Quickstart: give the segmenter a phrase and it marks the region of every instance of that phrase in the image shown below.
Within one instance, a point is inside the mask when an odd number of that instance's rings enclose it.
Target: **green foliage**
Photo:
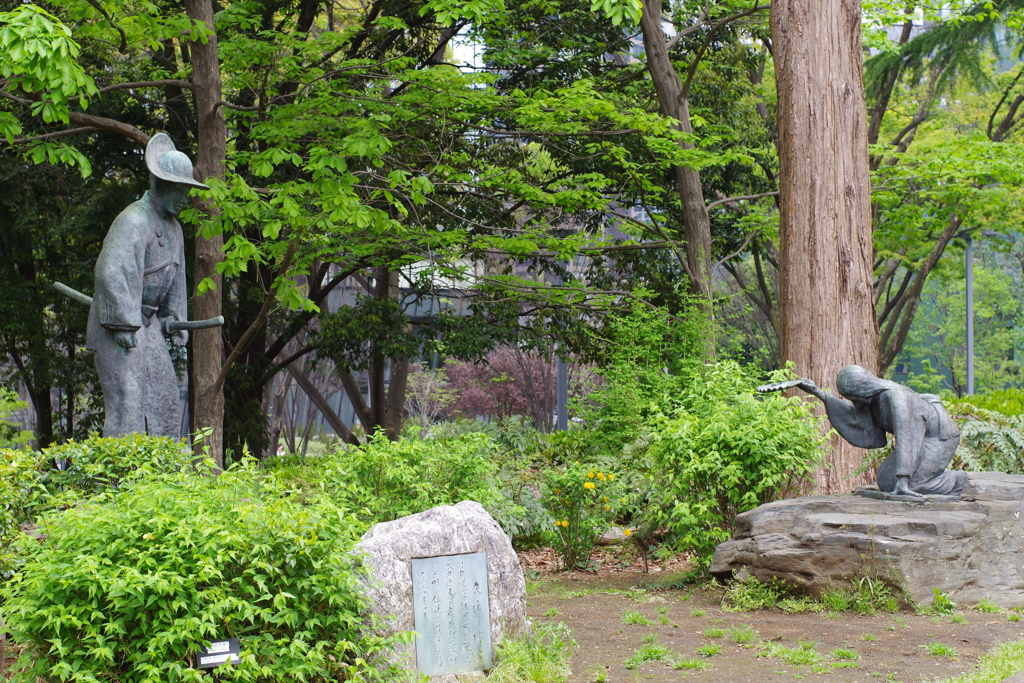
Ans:
[[[749,579],[745,581],[736,581],[729,586],[723,596],[722,602],[723,606],[732,611],[745,611],[772,608],[790,591],[784,582],[777,580],[761,582],[756,579]]]
[[[720,653],[722,648],[721,644],[717,643],[710,643],[696,648],[696,653],[703,657],[712,657]]]
[[[748,625],[743,624],[732,628],[729,632],[729,639],[736,644],[741,645],[752,643],[758,634],[757,631]]]
[[[267,464],[283,478],[299,483],[314,493],[324,490],[339,504],[370,523],[392,520],[440,505],[453,505],[464,500],[475,500],[490,510],[499,521],[511,511],[501,507],[502,499],[494,479],[497,467],[493,461],[497,450],[495,442],[486,434],[472,433],[451,439],[421,439],[407,438],[391,441],[380,431],[366,445],[311,459],[281,458]]]
[[[36,482],[45,461],[41,453],[25,450],[0,450],[0,580],[7,581],[19,558],[14,545],[21,535],[21,527],[32,522],[32,513],[37,496]]]
[[[997,471],[1015,474],[1024,473],[1024,415],[1008,415],[979,407],[973,402],[957,402],[950,406],[950,413],[960,427],[961,439],[951,467],[972,471]]]
[[[976,608],[979,612],[986,613],[998,613],[1003,610],[987,596],[986,596],[977,602]]]
[[[930,610],[936,614],[952,614],[955,610],[956,606],[946,594],[942,592],[941,593],[937,587],[933,587],[933,601],[930,606]]]
[[[768,656],[782,659],[788,663],[795,666],[815,665],[822,661],[822,655],[814,650],[816,643],[812,641],[798,641],[798,645],[794,648],[788,648],[773,642],[768,644],[766,652]]]
[[[125,683],[203,681],[207,675],[191,667],[195,650],[214,639],[237,636],[242,642],[242,663],[219,671],[228,680],[259,682],[303,680],[376,679],[379,674],[365,661],[393,644],[362,636],[364,600],[353,561],[346,554],[365,526],[324,497],[307,506],[286,487],[246,466],[212,478],[181,474],[153,476],[121,491],[105,491],[86,504],[52,513],[41,521],[44,538],[16,577],[2,588],[4,619],[15,640],[27,647],[15,680],[92,681],[117,680]]]
[[[570,659],[577,646],[565,624],[539,623],[528,634],[518,639],[504,641],[497,649],[496,654],[497,663],[488,676],[488,680],[494,683],[565,683],[570,673]]]
[[[960,657],[957,652],[953,647],[940,643],[933,642],[923,647],[927,650],[928,654],[939,657],[943,657],[952,660],[956,660]]]
[[[577,462],[565,467],[545,470],[543,474],[542,501],[553,517],[555,526],[552,544],[560,559],[563,570],[569,570],[585,566],[600,536],[609,528],[621,505],[621,488],[615,481],[615,473],[607,473]]]
[[[942,683],[1001,683],[1024,669],[1024,641],[1017,641],[1004,644],[982,655],[979,665],[973,670],[958,676],[944,680]]]
[[[66,469],[52,469],[41,475],[38,482],[41,490],[53,495],[63,492],[86,496],[96,493],[107,487],[119,487],[155,474],[177,472],[189,468],[193,460],[191,449],[182,441],[165,437],[157,437],[140,434],[131,434],[120,437],[102,437],[95,435],[80,442],[72,441],[44,450],[43,454],[54,462],[62,462]]]
[[[670,533],[668,541],[674,548],[692,550],[699,569],[706,569],[718,544],[728,539],[735,516],[774,499],[788,491],[798,490],[822,459],[824,441],[809,404],[802,398],[789,398],[776,394],[762,398],[754,395],[755,380],[734,362],[724,361],[689,377],[680,394],[681,408],[671,417],[662,417],[652,422],[651,444],[647,453],[648,471],[662,504],[649,512],[655,518],[647,524],[652,527],[665,525]],[[786,373],[775,373],[774,378],[781,379]]]
[[[622,623],[628,625],[652,625],[654,622],[640,612],[633,610],[626,610],[621,616]]]
[[[961,403],[968,403],[978,408],[999,413],[1006,416],[1019,416],[1024,414],[1024,389],[1014,389],[992,391],[987,393],[963,396],[957,400]]]
[[[724,636],[724,630],[720,628],[710,628],[705,630],[701,633],[708,638],[715,639],[720,638]]]
[[[635,669],[641,664],[651,661],[662,661],[668,658],[669,654],[668,648],[662,643],[644,643],[640,648],[636,649],[633,655],[632,655],[624,661],[624,668],[631,670]]]
[[[10,420],[11,413],[28,407],[28,403],[19,399],[16,393],[4,387],[0,387],[0,448],[15,448],[27,446],[31,439],[31,431],[20,429],[20,424]]]
[[[39,452],[24,450],[0,450],[0,577],[9,574],[22,559],[16,550],[21,528],[32,524],[39,515],[56,507],[66,507],[110,487],[122,486],[152,475],[180,471],[189,466],[192,460],[191,452],[180,442],[167,438],[142,435],[128,435],[123,437],[110,438],[94,436],[80,443],[74,441]],[[68,468],[62,471],[54,468],[59,459]]]

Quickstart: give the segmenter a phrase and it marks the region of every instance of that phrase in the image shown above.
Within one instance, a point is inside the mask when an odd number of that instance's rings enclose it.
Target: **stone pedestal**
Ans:
[[[763,581],[776,577],[812,593],[868,575],[905,588],[916,602],[931,603],[935,587],[959,604],[975,604],[985,596],[1004,608],[1024,605],[1024,476],[973,472],[960,498],[954,502],[904,502],[880,500],[851,494],[812,496],[766,504],[738,516],[733,539],[718,546],[710,570],[717,578],[748,575]]]
[[[439,583],[429,596],[419,596],[420,603],[437,601],[437,613],[444,622],[444,633],[437,633],[438,640],[443,642],[447,661],[450,644],[462,638],[476,606],[467,596],[475,593],[474,578],[467,578],[465,587],[460,584],[460,567],[466,563],[466,577],[476,576],[468,571],[469,554],[484,553],[486,565],[486,586],[479,587],[488,605],[490,648],[495,649],[503,639],[522,635],[527,630],[525,581],[519,561],[506,534],[478,502],[465,501],[453,506],[439,506],[418,514],[373,526],[356,546],[354,552],[362,557],[371,572],[366,590],[372,602],[372,611],[384,620],[383,634],[415,630],[413,558],[444,558],[424,565],[430,572],[418,580]],[[394,657],[415,679],[417,670],[430,671],[429,666],[418,667],[415,643],[395,651]],[[433,683],[452,681],[474,676],[464,673],[450,676],[434,676]],[[450,586],[447,565],[452,564]],[[433,638],[433,632],[422,635]]]

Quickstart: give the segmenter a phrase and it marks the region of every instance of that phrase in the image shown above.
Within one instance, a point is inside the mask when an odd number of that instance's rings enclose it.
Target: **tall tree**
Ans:
[[[781,208],[779,293],[781,358],[795,363],[797,373],[831,388],[838,371],[849,362],[876,371],[878,335],[875,319],[872,283],[873,254],[866,111],[862,75],[861,14],[860,0],[772,0],[770,20],[778,97],[778,138]],[[836,438],[828,465],[818,473],[818,489],[826,494],[849,490],[861,482],[851,477],[862,461],[862,452]]]

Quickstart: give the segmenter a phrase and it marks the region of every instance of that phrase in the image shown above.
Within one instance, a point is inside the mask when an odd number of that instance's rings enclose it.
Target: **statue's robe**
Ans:
[[[946,412],[937,396],[929,394],[920,395],[895,383],[885,382],[886,388],[854,402],[826,393],[825,406],[831,424],[842,437],[855,446],[863,448],[881,448],[887,444],[886,432],[894,434],[895,440],[892,452],[877,468],[876,473],[879,490],[894,492],[897,476],[909,476],[909,488],[918,494],[958,495],[967,481],[967,472],[946,470],[958,448],[960,433],[955,423]]]
[[[187,320],[184,245],[181,227],[175,218],[159,216],[148,193],[121,212],[111,225],[95,268],[95,292],[87,330],[87,346],[93,351],[103,393],[106,414],[103,435],[112,436],[135,433],[177,437],[180,433],[181,409],[176,375],[163,331],[165,319]],[[113,334],[118,331],[134,331],[139,344],[134,348],[125,349],[116,344]]]

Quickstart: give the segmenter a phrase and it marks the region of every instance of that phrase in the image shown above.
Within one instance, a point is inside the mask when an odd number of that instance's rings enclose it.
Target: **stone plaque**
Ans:
[[[415,622],[417,666],[419,673],[434,676],[481,671],[491,667],[491,651],[486,552],[412,559],[414,618]]]

